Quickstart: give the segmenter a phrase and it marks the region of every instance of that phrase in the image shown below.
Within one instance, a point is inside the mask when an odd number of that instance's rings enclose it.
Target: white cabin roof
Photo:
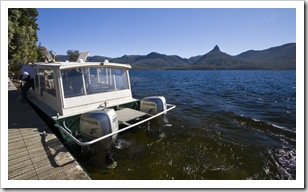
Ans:
[[[107,61],[103,61],[105,62],[64,62],[46,63],[35,63],[35,65],[41,66],[45,68],[52,68],[65,69],[74,68],[91,67],[105,67],[118,68],[131,69],[131,65],[127,64],[111,63]]]

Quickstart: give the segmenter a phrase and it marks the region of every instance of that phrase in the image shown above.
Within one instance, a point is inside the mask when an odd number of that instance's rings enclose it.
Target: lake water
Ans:
[[[296,71],[236,71],[180,70],[152,71],[130,70],[132,91],[135,98],[141,99],[147,96],[163,95],[168,103],[175,104],[176,108],[167,114],[168,123],[158,129],[148,131],[145,125],[123,133],[118,136],[118,143],[122,146],[112,148],[112,157],[119,163],[115,169],[109,170],[99,163],[98,157],[79,160],[83,167],[89,172],[92,179],[133,180],[190,180],[194,179],[201,180],[221,180],[244,179],[266,180],[275,179],[296,179]]]

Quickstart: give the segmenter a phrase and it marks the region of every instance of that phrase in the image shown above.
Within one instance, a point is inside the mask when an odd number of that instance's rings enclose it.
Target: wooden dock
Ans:
[[[70,153],[62,144],[45,123],[28,103],[22,103],[18,102],[18,97],[20,96],[20,92],[16,88],[12,82],[9,82],[8,99],[8,180],[90,180],[90,178],[86,172],[79,164]]]

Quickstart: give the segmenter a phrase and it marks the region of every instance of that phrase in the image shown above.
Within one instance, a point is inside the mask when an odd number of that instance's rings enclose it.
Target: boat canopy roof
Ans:
[[[41,67],[48,68],[67,69],[74,68],[93,67],[97,67],[114,68],[131,69],[131,65],[127,64],[111,63],[106,60],[107,61],[101,62],[63,62],[45,63],[35,63],[35,65],[37,65]]]

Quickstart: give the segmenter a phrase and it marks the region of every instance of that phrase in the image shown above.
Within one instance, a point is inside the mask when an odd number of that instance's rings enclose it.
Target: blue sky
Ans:
[[[90,56],[97,55],[112,57],[120,57],[124,55],[145,55],[151,52],[156,52],[169,55],[177,55],[186,58],[193,56],[205,54],[218,45],[222,51],[231,55],[236,55],[248,50],[260,50],[292,42],[296,42],[296,8],[193,8],[94,8],[39,8],[38,24],[40,29],[38,32],[39,42],[57,54],[65,54],[68,49],[83,51],[90,51]]]

